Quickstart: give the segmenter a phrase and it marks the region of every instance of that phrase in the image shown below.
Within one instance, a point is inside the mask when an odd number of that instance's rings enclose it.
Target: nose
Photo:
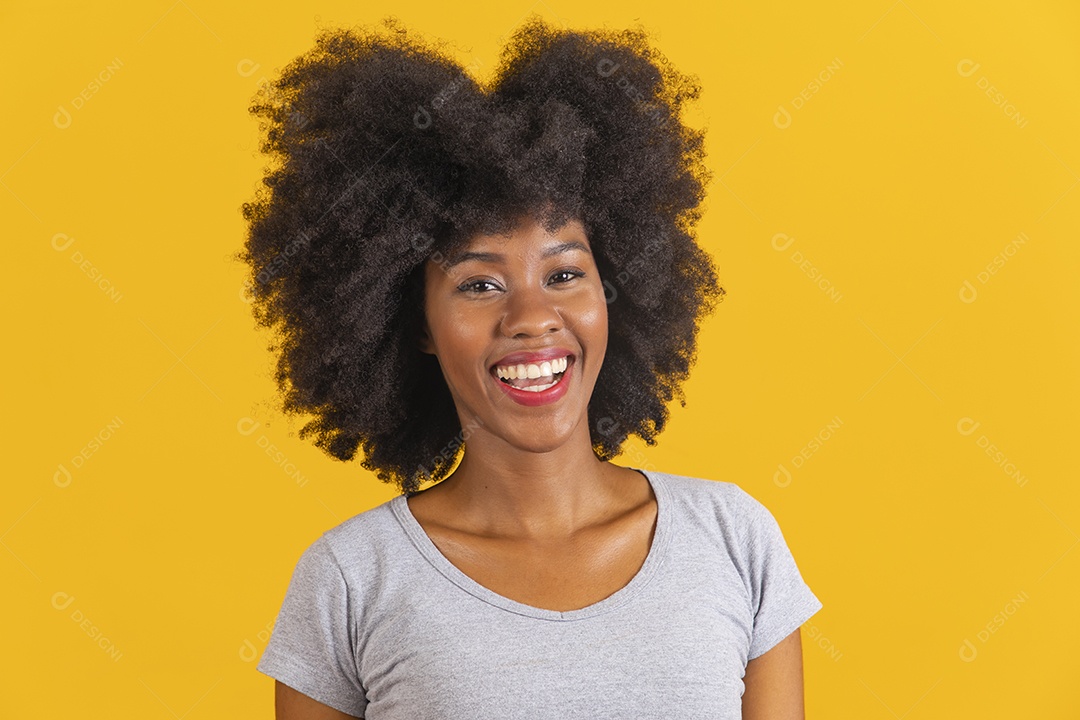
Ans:
[[[507,337],[538,336],[551,332],[558,332],[563,326],[563,321],[557,304],[551,293],[542,287],[519,287],[507,293],[500,329]]]

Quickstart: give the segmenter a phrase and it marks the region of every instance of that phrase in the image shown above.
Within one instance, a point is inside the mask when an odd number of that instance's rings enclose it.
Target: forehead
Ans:
[[[427,263],[441,266],[444,272],[468,262],[504,262],[509,255],[524,255],[544,259],[565,253],[580,252],[591,254],[591,248],[585,228],[579,220],[573,218],[551,232],[536,220],[528,219],[518,223],[509,234],[478,232],[464,238],[455,243],[443,253],[433,253]]]

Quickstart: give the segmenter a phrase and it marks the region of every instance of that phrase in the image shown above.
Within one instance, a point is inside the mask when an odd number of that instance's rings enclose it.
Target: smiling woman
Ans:
[[[425,316],[420,347],[425,352],[437,355],[462,423],[468,420],[461,410],[477,407],[469,398],[470,369],[484,373],[479,388],[489,396],[494,385],[500,393],[485,399],[494,410],[495,401],[510,400],[529,409],[544,406],[549,412],[510,413],[512,406],[491,412],[484,426],[494,428],[504,417],[514,428],[555,438],[587,415],[588,403],[606,351],[608,320],[603,288],[582,224],[571,220],[554,236],[534,221],[528,220],[511,236],[504,238],[478,237],[443,268],[428,264],[425,282]],[[573,383],[576,393],[559,403]]]
[[[803,717],[800,625],[822,606],[803,580],[772,514],[736,484],[621,466],[611,462],[631,433],[654,445],[694,361],[698,323],[724,297],[712,261],[691,235],[707,179],[701,134],[680,123],[680,107],[701,90],[650,46],[644,32],[559,31],[534,18],[511,36],[490,85],[484,88],[453,61],[388,19],[386,31],[328,31],[288,67],[251,109],[266,121],[264,150],[278,159],[257,199],[243,207],[251,228],[244,252],[256,319],[277,331],[283,410],[314,415],[301,431],[336,459],[351,460],[362,450],[362,466],[402,490],[399,496],[325,531],[299,558],[259,670],[277,679],[277,717],[456,718]]]

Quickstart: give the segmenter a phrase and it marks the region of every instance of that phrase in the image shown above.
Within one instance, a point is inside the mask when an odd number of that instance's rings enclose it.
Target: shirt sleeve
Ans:
[[[822,604],[803,579],[775,518],[767,508],[747,493],[750,517],[748,542],[751,606],[753,617],[753,630],[748,655],[749,660],[762,655],[798,628],[821,608]]]
[[[306,549],[297,562],[269,641],[255,669],[328,706],[357,717],[363,717],[367,702],[356,663],[354,609],[346,581],[326,539],[323,535]]]

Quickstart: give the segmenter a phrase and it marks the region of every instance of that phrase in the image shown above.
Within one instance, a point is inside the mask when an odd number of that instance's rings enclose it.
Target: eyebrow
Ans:
[[[502,254],[497,253],[470,251],[462,251],[451,256],[446,262],[444,269],[449,269],[468,260],[477,260],[495,263],[502,263],[505,258]],[[582,242],[575,240],[571,240],[554,245],[544,250],[541,257],[546,258],[576,249],[591,254],[590,249]]]

